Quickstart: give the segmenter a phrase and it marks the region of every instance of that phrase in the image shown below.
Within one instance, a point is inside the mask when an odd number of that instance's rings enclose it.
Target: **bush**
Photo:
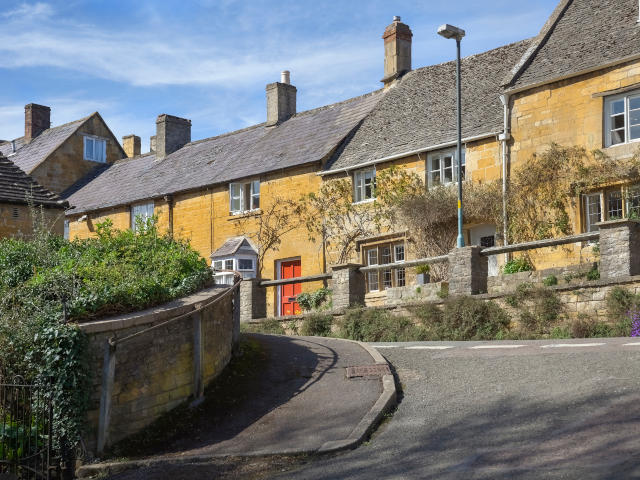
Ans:
[[[594,281],[600,279],[600,274],[598,268],[594,266],[592,269],[587,272],[586,276],[587,280],[592,281]]]
[[[358,341],[375,342],[389,342],[419,340],[424,340],[418,328],[407,317],[393,316],[388,311],[372,308],[357,307],[347,309],[343,318],[339,323],[339,337],[346,338]]]
[[[613,335],[614,329],[609,325],[586,316],[581,316],[572,321],[570,326],[572,337],[577,338],[588,338],[609,337]]]
[[[279,319],[275,318],[269,318],[260,322],[254,323],[246,323],[242,324],[242,331],[248,333],[261,333],[268,334],[285,335],[286,333],[284,328],[281,323]]]
[[[532,271],[533,267],[527,258],[523,257],[519,258],[513,259],[504,264],[503,269],[503,274],[511,274],[526,271]]]
[[[333,319],[332,315],[328,315],[314,314],[315,315],[310,315],[304,318],[299,334],[303,336],[330,336]]]
[[[422,324],[422,338],[430,340],[489,340],[503,335],[510,325],[510,317],[499,305],[491,301],[486,302],[482,300],[464,296],[465,297],[454,297],[445,301],[442,310],[432,304],[425,304],[415,308],[413,312]]]
[[[522,335],[529,335],[533,337],[537,337],[550,334],[550,329],[557,320],[563,310],[563,306],[556,292],[541,287],[537,287],[530,283],[523,283],[517,287],[516,292],[509,296],[505,297],[505,301],[515,308],[519,309],[520,313],[519,322]]]
[[[549,275],[543,279],[543,284],[548,287],[553,286],[558,284],[558,280],[556,276],[554,275]]]
[[[313,292],[307,293],[302,293],[297,296],[297,302],[301,307],[305,311],[310,311],[318,309],[327,299],[331,294],[331,290],[326,288],[321,288]]]

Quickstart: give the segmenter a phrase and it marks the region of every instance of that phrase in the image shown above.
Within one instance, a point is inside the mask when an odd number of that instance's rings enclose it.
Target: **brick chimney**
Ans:
[[[151,153],[155,152],[156,148],[156,136],[154,135],[152,136],[150,136],[150,151]]]
[[[296,97],[297,91],[296,87],[290,84],[290,71],[283,71],[281,74],[281,82],[274,82],[266,86],[267,112],[267,126],[272,126],[285,121],[296,113]]]
[[[50,128],[50,107],[31,103],[26,105],[25,106],[25,140],[27,143],[36,137],[46,129]]]
[[[139,136],[133,135],[127,135],[122,138],[122,142],[123,148],[128,158],[132,158],[141,154],[141,139]]]
[[[156,157],[161,159],[176,151],[191,141],[191,120],[186,119],[165,114],[162,114],[157,117],[156,124],[156,140],[155,145]]]
[[[402,23],[400,16],[394,16],[393,22],[387,26],[383,34],[385,54],[384,61],[384,76],[381,80],[386,88],[392,85],[396,79],[400,77],[405,73],[411,70],[411,51],[412,33],[408,25]]]

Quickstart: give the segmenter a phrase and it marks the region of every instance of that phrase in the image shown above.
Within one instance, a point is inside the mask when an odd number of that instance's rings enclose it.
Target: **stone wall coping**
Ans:
[[[226,291],[227,286],[214,286],[206,288],[188,296],[180,298],[164,304],[140,311],[122,314],[79,324],[79,328],[86,333],[94,334],[99,333],[125,329],[137,326],[149,324],[164,320],[184,314],[196,309],[201,303],[208,303],[208,301],[220,295]]]
[[[593,224],[601,229],[604,228],[613,228],[621,226],[625,224],[631,224],[640,225],[640,220],[625,218],[621,219],[600,222]]]
[[[363,267],[363,264],[355,262],[346,262],[348,263],[336,264],[331,266],[332,271],[333,270],[339,270],[349,268],[358,268]]]

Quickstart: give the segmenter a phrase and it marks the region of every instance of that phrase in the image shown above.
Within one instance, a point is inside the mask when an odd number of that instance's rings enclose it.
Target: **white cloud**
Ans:
[[[54,12],[52,7],[48,4],[40,2],[34,4],[22,3],[15,8],[4,13],[0,16],[16,19],[23,19],[44,18],[52,16]]]

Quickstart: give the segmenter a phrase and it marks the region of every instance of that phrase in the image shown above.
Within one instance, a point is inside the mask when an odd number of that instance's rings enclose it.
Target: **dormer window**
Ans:
[[[259,209],[260,207],[260,181],[258,180],[242,183],[231,183],[229,188],[230,206],[230,211],[232,214],[236,214]]]
[[[605,99],[605,121],[606,133],[605,144],[607,147],[619,144],[623,144],[640,140],[640,91],[627,94],[613,96]]]
[[[89,136],[84,136],[84,154],[83,159],[91,161],[105,163],[106,161],[106,140],[101,138]]]

